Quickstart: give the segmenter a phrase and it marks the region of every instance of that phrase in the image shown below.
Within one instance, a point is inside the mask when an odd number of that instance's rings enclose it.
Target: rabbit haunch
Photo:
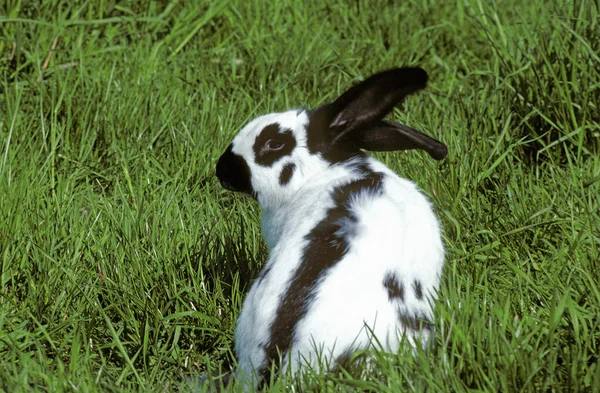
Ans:
[[[409,127],[382,119],[406,95],[425,87],[427,74],[417,67],[387,71],[373,76],[348,90],[335,101],[313,110],[297,110],[260,116],[246,125],[234,139],[217,164],[217,176],[225,188],[250,194],[261,204],[263,233],[269,250],[268,260],[245,300],[238,321],[235,336],[239,369],[247,376],[257,371],[259,381],[267,375],[271,362],[298,371],[306,361],[313,367],[335,367],[337,362],[344,362],[353,351],[374,346],[390,352],[397,352],[403,335],[413,346],[426,344],[433,330],[432,301],[435,297],[443,264],[444,254],[438,223],[429,203],[412,182],[401,178],[382,163],[367,155],[361,150],[384,151],[421,148],[438,160],[446,155],[445,145]]]

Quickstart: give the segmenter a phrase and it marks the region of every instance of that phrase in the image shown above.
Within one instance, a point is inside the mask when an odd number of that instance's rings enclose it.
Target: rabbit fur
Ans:
[[[433,304],[438,288],[444,260],[444,252],[439,224],[428,200],[411,181],[401,178],[384,164],[368,155],[364,151],[393,151],[422,148],[437,160],[446,157],[447,150],[444,144],[412,128],[383,119],[404,97],[426,87],[427,73],[420,68],[398,68],[376,74],[351,88],[334,101],[312,110],[301,109],[263,115],[249,122],[237,135],[217,163],[217,176],[225,189],[247,193],[258,201],[262,209],[262,229],[269,252],[268,260],[245,298],[235,332],[235,346],[240,374],[259,383],[268,376],[273,366],[298,372],[305,366],[335,368],[355,350],[368,349],[377,343],[377,348],[392,353],[398,352],[403,336],[413,347],[426,345],[433,332]]]

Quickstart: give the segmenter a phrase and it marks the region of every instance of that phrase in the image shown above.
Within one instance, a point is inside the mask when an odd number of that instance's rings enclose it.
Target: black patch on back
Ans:
[[[304,237],[307,242],[302,259],[278,308],[275,319],[271,326],[271,340],[265,348],[268,365],[273,360],[278,360],[278,350],[283,355],[288,351],[291,345],[297,323],[307,314],[312,298],[315,294],[319,280],[323,276],[345,256],[350,246],[350,239],[343,235],[354,232],[345,230],[343,226],[359,220],[350,209],[349,201],[352,196],[361,193],[368,193],[374,195],[381,195],[384,174],[377,172],[372,172],[365,177],[354,181],[333,190],[331,195],[336,205],[327,211],[325,218]]]
[[[400,301],[404,301],[404,288],[402,283],[399,283],[395,273],[388,272],[384,278],[383,285],[387,290],[388,295],[388,299],[391,301],[399,299]]]
[[[256,198],[256,194],[253,189],[251,183],[251,177],[250,170],[245,160],[240,156],[232,152],[232,144],[231,144],[219,159],[216,166],[216,174],[222,186],[228,190],[247,193]]]
[[[296,165],[293,163],[287,163],[282,170],[280,175],[279,180],[280,185],[286,185],[291,179],[295,169]]]
[[[270,166],[275,162],[285,156],[290,154],[297,144],[292,131],[293,130],[287,129],[282,130],[278,124],[274,123],[265,127],[256,138],[253,148],[256,163],[263,166]]]
[[[415,295],[418,300],[422,300],[423,298],[422,285],[420,281],[416,280],[413,283],[413,287]]]

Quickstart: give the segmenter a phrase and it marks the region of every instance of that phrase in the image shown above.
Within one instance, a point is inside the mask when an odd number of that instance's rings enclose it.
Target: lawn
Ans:
[[[267,256],[260,229],[260,209],[252,199],[223,190],[215,177],[216,160],[242,126],[260,113],[320,105],[373,72],[404,65],[425,67],[430,76],[429,88],[407,100],[392,116],[447,143],[450,155],[439,163],[420,151],[375,155],[403,176],[414,180],[430,198],[441,221],[447,256],[436,312],[436,340],[431,350],[392,356],[375,352],[373,366],[323,375],[308,373],[299,380],[274,377],[269,391],[459,392],[464,391],[600,391],[600,6],[595,1],[391,1],[373,0],[309,2],[238,0],[216,2],[5,0],[0,9],[0,391],[94,392],[192,391],[189,381],[214,370],[234,367],[233,333],[243,297]]]

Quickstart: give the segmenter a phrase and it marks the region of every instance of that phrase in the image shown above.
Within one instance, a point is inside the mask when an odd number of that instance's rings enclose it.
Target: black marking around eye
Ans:
[[[291,280],[290,284],[279,305],[275,319],[270,328],[271,332],[271,340],[265,349],[268,363],[278,358],[278,353],[285,354],[290,349],[297,324],[307,314],[309,307],[312,303],[311,299],[316,295],[318,284],[321,278],[345,256],[350,247],[350,240],[346,234],[356,232],[343,227],[347,225],[356,225],[358,220],[350,205],[350,201],[355,194],[366,193],[376,196],[381,195],[384,175],[379,172],[372,172],[362,178],[334,189],[331,195],[335,205],[328,210],[324,219],[320,222],[305,236],[306,244],[300,265]]]
[[[388,297],[389,301],[397,300],[404,301],[404,288],[402,283],[399,283],[395,273],[388,272],[384,278],[383,282],[383,286],[387,289]]]
[[[296,141],[293,134],[292,130],[288,129],[281,129],[279,124],[274,123],[265,127],[256,138],[253,147],[256,163],[263,166],[270,166],[275,162],[285,156],[290,155],[296,145]],[[284,145],[280,149],[274,150],[267,149],[267,142],[271,140],[276,141],[278,145],[280,144]]]
[[[423,298],[422,285],[420,281],[416,280],[413,283],[413,287],[415,295],[417,299],[422,300]]]
[[[296,165],[293,163],[289,163],[284,166],[284,167],[281,172],[279,179],[279,183],[282,185],[286,185],[291,179],[295,169]]]

